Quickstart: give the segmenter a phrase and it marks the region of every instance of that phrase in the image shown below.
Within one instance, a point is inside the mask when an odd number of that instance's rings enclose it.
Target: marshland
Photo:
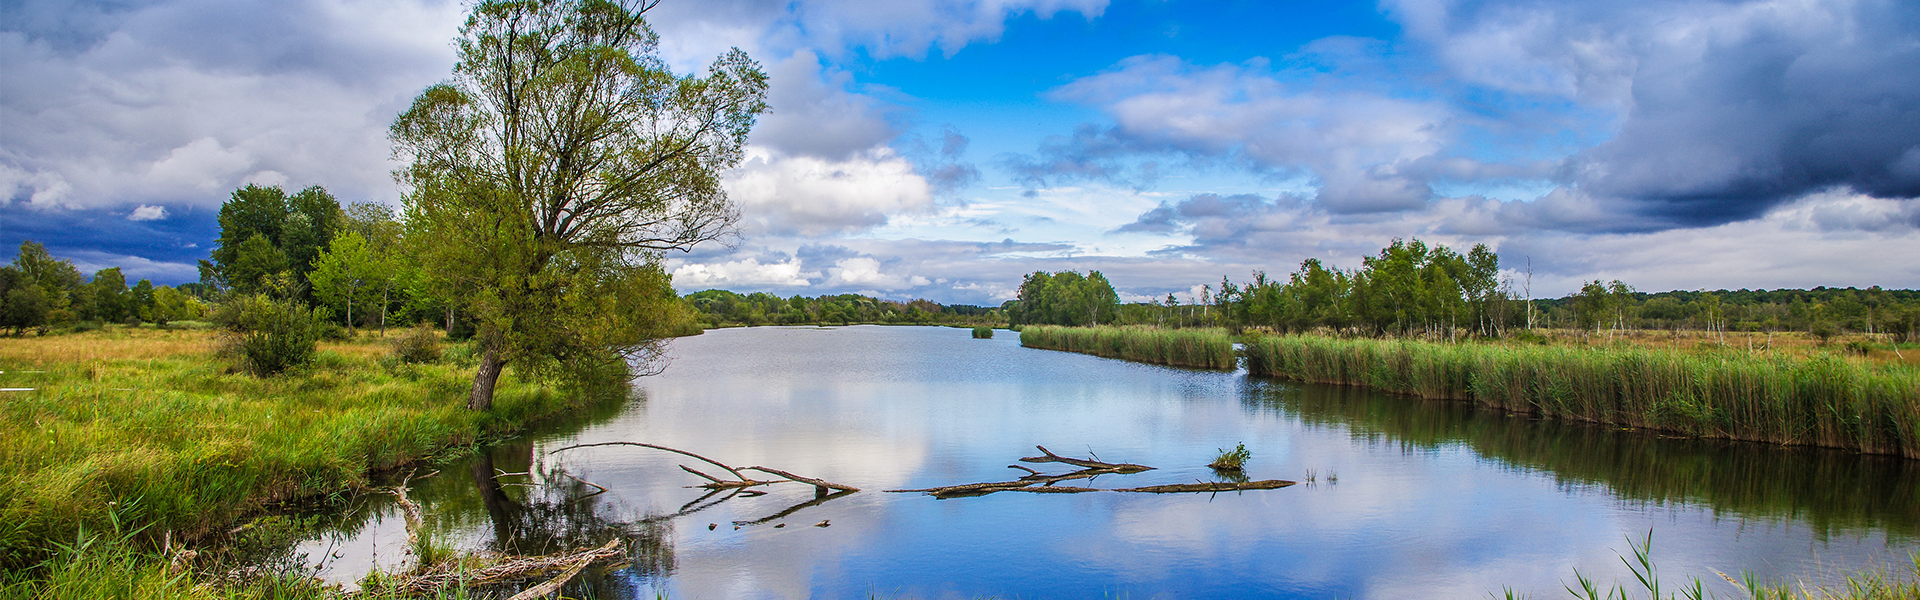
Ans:
[[[1103,164],[1101,147],[1168,150],[1124,127],[1080,126],[1039,146],[1062,160],[998,159],[1018,180],[1004,205],[962,197],[980,178],[957,127],[912,133],[905,111],[847,137],[804,109],[772,130],[829,145],[886,135],[830,152],[748,142],[757,122],[794,97],[881,94],[839,104],[876,113],[912,92],[853,83],[871,73],[834,62],[891,53],[798,50],[777,64],[732,47],[695,68],[644,16],[660,2],[470,2],[440,79],[353,110],[382,117],[392,197],[373,197],[357,176],[344,203],[323,185],[288,188],[270,143],[230,148],[210,135],[139,165],[167,193],[226,194],[215,216],[176,207],[207,235],[167,240],[192,257],[163,265],[65,240],[20,243],[0,286],[0,599],[1128,597],[1271,598],[1920,598],[1920,290],[1871,288],[1644,290],[1558,255],[1556,293],[1536,293],[1524,236],[1449,237],[1453,247],[1381,232],[1463,230],[1391,216],[1442,198],[1421,172],[1526,174],[1553,161],[1474,167],[1434,151],[1301,153],[1406,157],[1395,165],[1250,165],[1259,177],[1292,173],[1321,190],[1174,198],[1150,189],[1163,163]],[[1120,181],[1143,169],[1127,201],[1159,204],[1089,231],[1128,248],[1120,260],[984,219],[998,209],[1051,229],[1060,211],[1006,208],[1068,192],[1060,169]],[[35,236],[106,188],[70,185],[9,144],[0,214],[35,209]],[[1837,182],[1815,182],[1808,211],[1823,236],[1844,225],[1898,240],[1913,211]],[[1218,97],[1264,106],[1264,77],[1318,72],[1259,57],[1214,68],[1135,56],[1098,76],[1120,83],[1135,68],[1256,84]],[[1247,140],[1192,149],[1167,181],[1211,185],[1180,170],[1263,160]],[[994,229],[1002,241],[858,238],[894,226]],[[1873,184],[1905,186],[1914,165],[1905,141],[1864,170]],[[1219,264],[1280,268],[1310,247],[1337,250],[1280,274],[1211,281]],[[952,279],[899,270],[933,258],[996,265]],[[168,208],[142,203],[107,220],[131,232],[169,219]],[[1272,250],[1272,237],[1357,224],[1372,229]],[[1054,100],[1123,90],[1045,75]],[[1371,137],[1398,126],[1446,136],[1439,125],[1365,115]],[[997,20],[940,42],[949,61],[976,36],[1000,37]],[[1373,51],[1348,35],[1295,56]],[[771,72],[830,83],[804,94],[774,87]],[[848,182],[903,197],[871,202],[834,187]],[[944,304],[915,294],[937,288],[981,304]],[[1010,5],[1040,21],[1070,10]],[[803,244],[739,247],[769,233]],[[226,176],[185,172],[240,160]],[[1434,198],[1356,198],[1387,189]],[[1086,197],[1068,213],[1113,212]],[[935,77],[971,87],[993,78]],[[1689,207],[1714,192],[1687,187]]]

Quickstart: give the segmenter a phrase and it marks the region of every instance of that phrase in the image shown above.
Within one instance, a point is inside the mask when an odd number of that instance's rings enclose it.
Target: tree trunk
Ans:
[[[475,411],[485,411],[490,410],[497,381],[506,363],[500,355],[496,342],[488,341],[481,361],[471,390],[468,408]]]

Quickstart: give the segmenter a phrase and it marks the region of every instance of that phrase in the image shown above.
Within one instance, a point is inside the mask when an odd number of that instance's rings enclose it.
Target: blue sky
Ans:
[[[1496,248],[1519,289],[1560,296],[1587,279],[1621,279],[1644,290],[1837,286],[1920,287],[1920,123],[1920,8],[1910,3],[1830,0],[1685,1],[1187,2],[1176,0],[666,1],[648,15],[674,68],[693,73],[730,46],[745,49],[772,75],[771,105],[727,187],[742,213],[739,242],[668,257],[677,286],[811,295],[846,292],[980,304],[1004,301],[1031,270],[1102,269],[1128,299],[1154,298],[1262,270],[1283,274],[1310,256],[1347,268],[1396,237]],[[0,2],[0,245],[33,238],[90,269],[114,265],[164,284],[190,280],[217,233],[213,216],[229,192],[247,182],[326,187],[344,200],[400,203],[384,129],[419,89],[447,77],[464,5],[454,2],[166,0],[150,2]]]

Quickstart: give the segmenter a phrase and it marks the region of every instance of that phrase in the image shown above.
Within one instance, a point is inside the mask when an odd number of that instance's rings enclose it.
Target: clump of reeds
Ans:
[[[993,337],[993,328],[981,326],[972,327],[971,333],[972,339],[989,339]]]
[[[1140,327],[1072,327],[1029,325],[1021,330],[1021,344],[1025,347],[1068,351],[1139,362],[1206,369],[1233,369],[1236,364],[1232,338],[1222,329],[1191,329],[1171,330]]]
[[[1220,448],[1218,457],[1208,465],[1211,469],[1222,471],[1242,471],[1245,463],[1252,455],[1244,446],[1244,442],[1236,445],[1235,449],[1230,451]]]
[[[1313,336],[1275,336],[1250,342],[1246,348],[1249,373],[1323,383],[1364,386],[1426,398],[1468,400],[1506,410],[1680,432],[1698,436],[1833,447],[1920,458],[1920,370],[1896,365],[1877,365],[1830,355],[1802,358],[1742,355],[1735,353],[1697,354],[1631,347],[1583,348],[1440,343],[1405,340],[1343,339]]]

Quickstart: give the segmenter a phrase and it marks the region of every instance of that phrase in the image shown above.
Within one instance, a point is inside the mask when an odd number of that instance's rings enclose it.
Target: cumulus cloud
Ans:
[[[934,206],[933,189],[910,162],[884,146],[863,151],[841,161],[808,156],[787,156],[751,147],[743,164],[729,175],[725,185],[731,197],[742,206],[744,228],[751,234],[791,234],[814,236],[860,231],[886,224],[891,215],[925,210]]]
[[[151,205],[140,205],[133,210],[127,218],[131,221],[153,221],[165,219],[168,214],[164,207]]]

